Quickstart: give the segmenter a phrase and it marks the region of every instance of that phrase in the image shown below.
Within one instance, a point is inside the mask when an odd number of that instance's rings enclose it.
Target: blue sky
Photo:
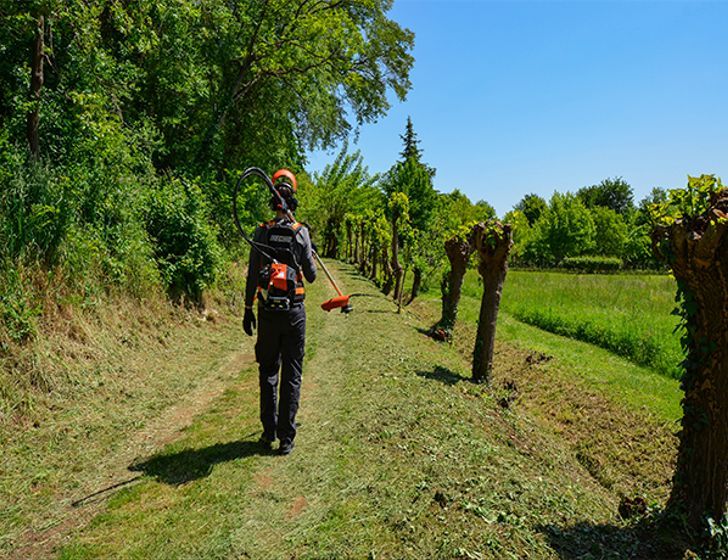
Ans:
[[[728,180],[728,43],[724,37],[728,20],[728,1],[548,1],[509,1],[397,0],[389,16],[416,33],[415,62],[411,77],[413,87],[404,103],[393,98],[390,113],[375,123],[362,126],[357,144],[371,172],[386,171],[397,159],[407,115],[411,116],[424,153],[424,161],[436,168],[435,187],[442,192],[459,188],[474,200],[486,199],[502,216],[525,194],[533,191],[547,198],[555,191],[574,190],[612,176],[623,176],[633,187],[637,201],[655,186],[674,187],[685,185],[687,174],[714,173]],[[333,159],[336,151],[310,153],[308,170],[317,172]]]

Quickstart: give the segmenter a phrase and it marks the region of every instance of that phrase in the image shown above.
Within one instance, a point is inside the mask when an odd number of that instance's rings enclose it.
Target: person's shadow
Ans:
[[[144,461],[130,465],[129,470],[143,473],[167,484],[177,485],[208,476],[216,464],[256,455],[266,455],[271,453],[263,449],[257,441],[233,441],[226,443],[220,443],[198,449],[187,449],[177,452],[156,455]]]

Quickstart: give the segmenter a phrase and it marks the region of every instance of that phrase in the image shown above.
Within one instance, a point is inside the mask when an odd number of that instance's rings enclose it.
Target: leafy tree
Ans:
[[[594,253],[598,255],[611,256],[621,256],[628,239],[628,227],[621,215],[606,207],[596,207],[590,212],[595,226],[594,244],[595,248]]]
[[[300,190],[301,208],[301,217],[311,225],[314,231],[319,232],[323,240],[321,249],[323,254],[329,257],[337,257],[339,253],[340,238],[344,231],[344,219],[347,213],[362,213],[368,209],[383,205],[383,198],[376,186],[377,177],[370,175],[359,150],[349,155],[346,143],[333,163],[326,166],[320,174],[314,175],[313,182]]]
[[[555,192],[549,204],[549,208],[535,224],[530,241],[531,245],[531,256],[535,262],[554,265],[559,263],[565,256],[576,256],[590,252],[594,247],[595,230],[594,221],[591,214],[578,197],[570,193],[562,194]]]
[[[388,207],[388,213],[392,231],[391,240],[391,264],[394,277],[394,300],[398,302],[401,298],[401,292],[403,289],[403,275],[404,269],[400,261],[400,239],[409,227],[410,223],[409,208],[409,199],[405,193],[401,192],[394,192],[389,196]]]
[[[667,202],[668,194],[666,190],[662,188],[656,187],[651,190],[650,194],[643,198],[639,204],[635,216],[635,223],[639,226],[647,225],[652,226],[652,217],[651,212],[654,205],[658,205]]]
[[[495,210],[491,204],[484,200],[478,200],[473,206],[471,218],[475,221],[479,222],[483,222],[495,218],[496,214]]]
[[[530,226],[534,224],[548,208],[547,202],[537,194],[532,193],[526,195],[515,205],[514,209],[523,213],[527,219]]]
[[[629,228],[627,238],[623,249],[622,256],[624,261],[629,267],[637,269],[657,268],[658,264],[653,254],[650,233],[650,226],[646,225],[634,225]]]
[[[597,185],[582,188],[576,193],[581,200],[587,208],[604,207],[608,208],[619,214],[625,216],[632,212],[634,208],[632,187],[621,177],[607,178]]]
[[[524,249],[529,245],[529,241],[531,234],[531,229],[528,218],[522,211],[515,209],[504,215],[504,223],[511,224],[512,230],[513,246],[510,253],[510,257],[512,262],[520,264],[529,264],[524,257]]]
[[[385,194],[389,197],[396,192],[400,192],[406,194],[410,202],[410,216],[413,227],[426,232],[437,200],[437,193],[432,184],[432,177],[425,165],[414,159],[409,159],[404,162],[397,162],[384,178],[382,183]]]
[[[402,155],[407,157],[404,161],[397,162],[387,174],[383,182],[383,188],[388,197],[396,193],[402,193],[406,195],[409,201],[409,215],[412,227],[415,231],[428,232],[438,198],[431,181],[435,171],[420,161],[421,153],[418,147],[418,142],[412,126],[411,119],[408,118],[407,129],[402,137],[404,144]],[[423,267],[428,260],[427,254],[432,252],[428,250],[427,241],[421,239],[416,235],[411,235],[412,240],[417,240],[418,247],[412,247],[402,246],[407,256],[413,260],[414,278],[410,302],[416,297],[422,281]],[[395,290],[395,295],[401,300],[401,294]]]

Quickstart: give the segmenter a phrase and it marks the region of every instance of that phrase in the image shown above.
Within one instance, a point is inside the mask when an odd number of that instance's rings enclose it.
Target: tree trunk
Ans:
[[[504,225],[496,220],[476,225],[474,235],[475,246],[478,252],[480,260],[478,269],[483,281],[483,291],[477,332],[473,354],[472,375],[473,381],[489,383],[492,370],[492,364],[497,318],[502,291],[508,267],[507,260],[512,243],[512,234],[510,225]]]
[[[413,283],[409,299],[408,300],[407,305],[411,304],[418,295],[420,290],[422,277],[422,270],[418,267],[415,266],[413,269]]]
[[[442,309],[440,321],[432,328],[432,332],[443,330],[442,338],[450,340],[456,322],[462,287],[468,264],[474,248],[473,232],[465,240],[457,236],[448,239],[445,243],[445,251],[450,263],[450,270],[444,274],[441,286],[442,300]]]
[[[348,220],[346,223],[346,232],[347,240],[345,260],[348,262],[351,262],[352,252],[352,235],[351,224]]]
[[[361,274],[366,275],[366,271],[368,266],[368,254],[366,234],[364,221],[361,222],[360,229],[360,234],[361,240],[360,253],[359,270]]]
[[[402,275],[401,285],[400,288],[399,295],[396,301],[397,301],[398,308],[397,313],[401,313],[401,311],[403,300],[404,290],[404,286],[406,279],[407,272],[407,268],[405,268]]]
[[[339,227],[333,220],[329,220],[326,225],[325,230],[325,243],[324,254],[329,258],[338,258],[338,238],[337,234]]]
[[[394,279],[394,293],[393,295],[394,301],[398,301],[401,293],[403,276],[403,269],[399,261],[399,254],[398,223],[398,217],[395,217],[392,224],[392,242],[391,246],[392,258],[391,262],[392,272]]]
[[[45,29],[45,23],[44,16],[38,17],[36,35],[33,47],[32,65],[31,74],[31,88],[30,97],[32,104],[32,108],[27,117],[27,139],[32,157],[37,158],[40,152],[39,139],[40,105],[41,93],[44,82],[44,71],[45,49],[44,41]]]
[[[697,532],[703,530],[706,514],[718,521],[726,514],[728,498],[728,188],[715,194],[708,210],[696,220],[676,220],[672,225],[653,231],[653,246],[658,256],[668,260],[683,295],[683,307],[686,317],[686,349],[685,372],[681,384],[685,394],[682,403],[684,411],[677,464],[668,508],[686,515],[690,527]],[[669,245],[666,252],[661,243]]]
[[[392,289],[394,281],[393,278],[393,273],[388,253],[387,247],[386,246],[382,248],[382,263],[383,279],[382,292],[386,295],[388,295]]]
[[[370,272],[369,276],[371,280],[373,280],[376,284],[377,278],[377,261],[378,251],[375,244],[372,242],[370,253]]]
[[[352,264],[357,263],[359,259],[359,237],[358,232],[359,230],[356,224],[353,225],[354,245],[354,250],[353,255]]]

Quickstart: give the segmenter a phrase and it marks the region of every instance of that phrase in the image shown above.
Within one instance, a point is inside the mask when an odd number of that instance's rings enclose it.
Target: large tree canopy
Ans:
[[[59,142],[74,140],[72,132],[90,121],[111,120],[128,128],[149,130],[158,166],[185,166],[200,170],[238,167],[254,161],[261,165],[299,160],[302,147],[328,146],[351,130],[348,114],[357,124],[374,120],[388,110],[387,90],[402,99],[408,90],[413,34],[386,17],[391,0],[205,0],[132,0],[121,2],[106,0],[52,0],[22,3],[4,0],[0,6],[3,22],[0,32],[0,117],[19,139],[24,133],[30,49],[39,16],[45,16],[46,78],[40,98],[41,150],[57,150]]]

